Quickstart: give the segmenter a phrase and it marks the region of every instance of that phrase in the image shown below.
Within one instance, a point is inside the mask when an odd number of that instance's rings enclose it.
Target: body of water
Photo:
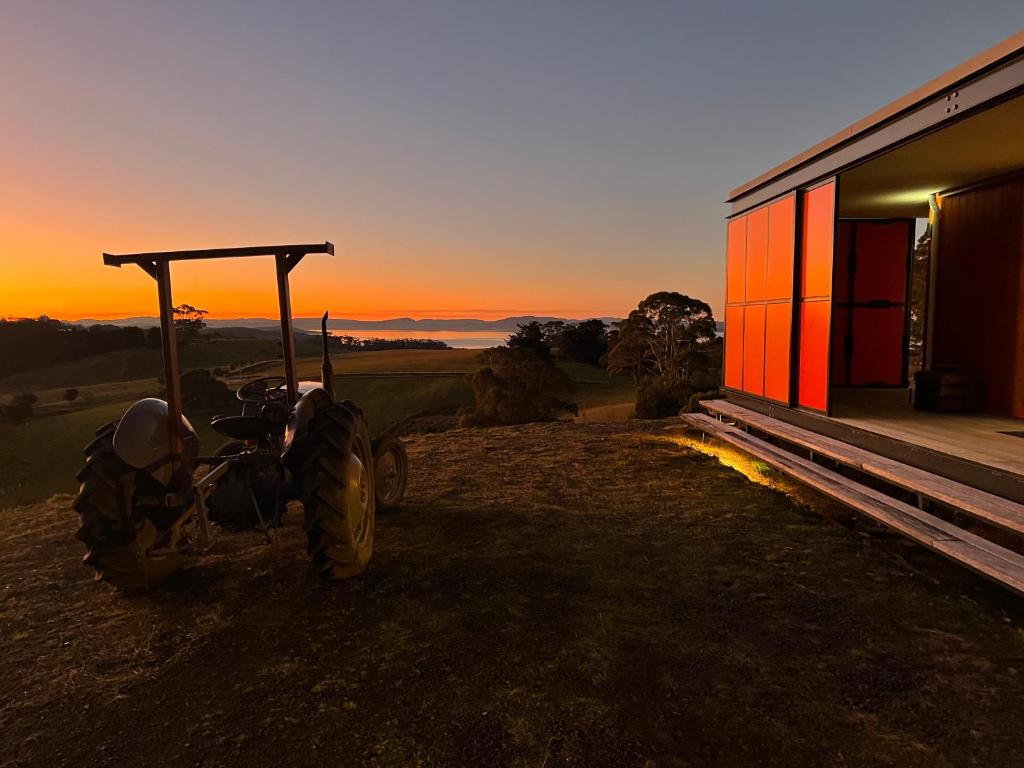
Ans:
[[[331,329],[330,334],[338,336],[349,336],[359,339],[379,338],[384,339],[400,339],[404,338],[419,339],[427,339],[441,341],[454,348],[483,349],[502,345],[509,334],[496,331],[464,331],[450,330],[428,331],[400,330],[359,330]]]

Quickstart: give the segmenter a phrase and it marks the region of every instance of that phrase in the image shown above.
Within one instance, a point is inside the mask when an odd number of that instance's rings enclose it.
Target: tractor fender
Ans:
[[[306,392],[298,401],[291,411],[286,425],[282,453],[282,460],[286,467],[293,471],[303,462],[311,426],[316,414],[334,404],[333,399],[327,391],[320,387],[315,387]]]
[[[190,467],[198,454],[199,441],[198,436],[189,421],[182,415],[182,421],[185,432],[183,436],[183,456],[174,456],[171,442],[169,409],[166,401],[156,398],[146,398],[135,402],[118,422],[113,438],[113,449],[117,456],[129,466],[147,473],[165,487],[169,486],[172,480],[172,461],[176,459],[183,464]]]

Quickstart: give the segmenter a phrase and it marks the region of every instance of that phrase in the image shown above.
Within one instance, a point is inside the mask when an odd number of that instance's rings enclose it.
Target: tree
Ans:
[[[706,302],[673,292],[658,292],[641,301],[637,309],[630,313],[627,321],[638,325],[647,337],[652,365],[652,373],[657,375],[686,377],[690,363],[693,359],[692,353],[715,338],[716,326],[710,306]]]
[[[566,413],[577,414],[579,409],[567,399],[572,393],[572,382],[566,374],[548,361],[543,360],[530,350],[522,347],[499,347],[485,351],[479,356],[481,368],[469,377],[476,398],[474,410],[462,414],[462,424],[474,426],[499,426],[553,420]]]
[[[627,320],[619,321],[618,327],[610,336],[606,364],[608,371],[613,374],[630,373],[638,387],[642,378],[650,372],[652,357],[645,329],[638,323]]]
[[[509,336],[506,342],[507,347],[527,350],[543,361],[549,361],[551,357],[551,346],[545,336],[544,329],[538,321],[531,321],[525,324],[518,324],[518,331]]]
[[[146,347],[159,349],[162,346],[161,341],[161,330],[159,326],[152,326],[154,327],[147,328],[144,333],[144,343]]]
[[[908,360],[909,374],[912,378],[915,372],[921,370],[923,366],[924,337],[930,264],[932,231],[930,225],[917,241],[912,256],[910,301],[909,310],[909,356]]]
[[[98,324],[85,327],[65,323],[42,316],[35,319],[0,319],[0,377],[22,372],[45,366],[58,365],[69,361],[107,352],[141,346],[145,340],[140,328]]]
[[[638,385],[637,415],[641,417],[664,417],[695,406],[695,397],[710,396],[717,393],[721,369],[722,345],[716,334],[716,326],[710,306],[705,302],[674,292],[658,292],[647,297],[619,325],[617,338],[607,357],[608,368],[612,372],[630,371]]]
[[[561,329],[560,342],[557,346],[561,357],[574,362],[596,365],[608,350],[608,337],[606,324],[597,318],[576,323],[567,324]]]
[[[545,321],[539,324],[542,337],[544,342],[550,350],[552,357],[559,357],[564,343],[564,333],[568,325],[562,320]]]
[[[184,344],[192,343],[198,340],[202,331],[206,326],[204,319],[208,312],[188,304],[183,304],[173,308],[173,312],[175,329],[178,340]]]

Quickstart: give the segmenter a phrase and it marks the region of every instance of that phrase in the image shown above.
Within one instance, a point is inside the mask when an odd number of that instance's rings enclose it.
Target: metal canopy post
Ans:
[[[165,261],[154,264],[158,291],[165,385],[165,389],[172,433],[172,441],[177,453],[180,446],[174,443],[174,437],[180,437],[184,431],[182,421],[182,407],[176,337],[173,313],[173,307],[169,263]]]
[[[281,331],[282,352],[289,406],[294,405],[298,399],[298,390],[295,353],[295,347],[290,304],[290,291],[288,275],[291,270],[301,259],[304,254],[293,255],[282,253],[276,255],[275,259]]]
[[[175,329],[173,315],[173,306],[169,261],[138,260],[134,262],[157,282],[166,400],[168,406],[169,422],[168,427],[172,456],[171,465],[173,473],[177,472],[183,450],[183,438],[186,432],[184,428]]]

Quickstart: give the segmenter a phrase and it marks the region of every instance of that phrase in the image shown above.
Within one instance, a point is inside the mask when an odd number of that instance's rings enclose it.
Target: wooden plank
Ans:
[[[688,414],[682,417],[684,422],[695,428],[715,436],[763,460],[797,480],[863,513],[909,538],[1024,596],[1024,557],[873,489],[867,487],[706,415]]]
[[[958,540],[966,542],[979,549],[987,551],[996,557],[1002,557],[1007,554],[1020,557],[1011,551],[975,534],[969,532],[913,506],[904,503],[880,491],[857,483],[814,463],[803,459],[779,447],[772,445],[733,427],[726,427],[736,432],[736,438],[752,448],[760,450],[764,449],[776,456],[786,460],[793,457],[806,464],[808,470],[817,470],[824,479],[840,478],[845,484],[856,486],[857,494],[875,502],[890,506],[898,507],[902,515],[911,517],[932,528],[936,540]],[[1024,558],[1020,558],[1023,564]]]
[[[708,410],[738,421],[897,486],[950,506],[991,523],[1018,533],[1024,533],[1024,505],[873,453],[849,444],[756,412],[725,400],[702,401],[701,405]]]

